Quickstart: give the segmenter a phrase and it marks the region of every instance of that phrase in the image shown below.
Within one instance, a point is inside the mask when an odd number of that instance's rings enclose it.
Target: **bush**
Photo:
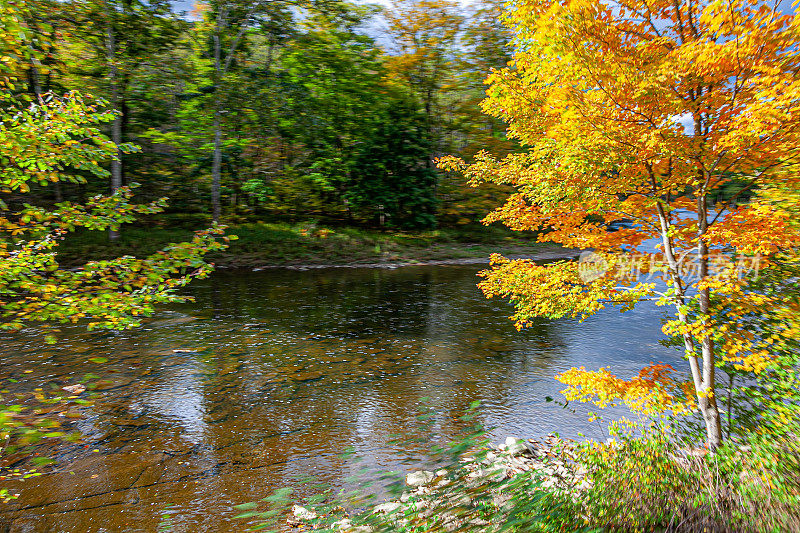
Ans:
[[[778,441],[754,438],[746,445],[729,442],[711,454],[703,448],[683,448],[665,432],[654,432],[639,438],[627,437],[616,443],[585,445],[581,459],[588,471],[592,486],[582,495],[582,504],[592,524],[606,529],[628,531],[651,531],[656,530],[698,532],[737,531],[800,531],[800,447],[795,440]]]

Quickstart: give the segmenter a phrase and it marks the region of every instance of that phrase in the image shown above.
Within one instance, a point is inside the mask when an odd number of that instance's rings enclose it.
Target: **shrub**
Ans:
[[[800,447],[795,440],[753,439],[746,445],[729,442],[711,454],[704,448],[684,448],[665,431],[654,431],[642,437],[626,437],[613,444],[586,444],[580,458],[588,471],[591,487],[582,494],[582,502],[591,524],[611,530],[634,531],[650,531],[655,530],[699,532],[732,531],[800,531]]]

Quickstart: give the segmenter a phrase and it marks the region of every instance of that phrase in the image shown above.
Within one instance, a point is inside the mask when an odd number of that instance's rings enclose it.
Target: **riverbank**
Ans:
[[[574,461],[576,443],[550,435],[541,440],[526,440],[509,437],[499,446],[489,443],[474,453],[468,453],[458,458],[455,463],[435,471],[421,470],[407,473],[399,497],[367,508],[358,513],[346,513],[346,505],[336,503],[319,506],[293,505],[287,522],[292,528],[335,531],[350,533],[470,531],[497,531],[501,525],[517,527],[514,531],[548,531],[557,521],[549,519],[562,505],[578,501],[580,493],[591,486],[586,477],[586,471]]]
[[[221,269],[251,269],[284,268],[303,269],[337,267],[374,267],[393,268],[411,265],[486,264],[491,253],[542,260],[575,258],[579,251],[548,243],[537,243],[534,234],[512,232],[503,228],[472,226],[415,232],[370,230],[361,228],[322,226],[307,222],[294,224],[282,223],[258,223],[229,227],[228,234],[237,237],[224,252],[210,255],[208,259]],[[118,241],[110,244],[106,232],[82,232],[70,236],[59,249],[59,261],[64,267],[77,266],[88,260],[101,260],[126,255],[144,256],[155,252],[169,243],[191,238],[191,231],[186,229],[146,228],[130,227],[124,228]]]
[[[540,441],[509,438],[501,445],[485,444],[475,451],[465,450],[444,467],[434,471],[419,470],[407,474],[399,484],[400,495],[377,505],[373,503],[347,512],[354,498],[348,494],[332,500],[310,498],[302,505],[294,503],[286,521],[288,527],[349,533],[469,533],[506,531],[512,533],[556,531],[662,531],[694,533],[701,531],[798,531],[797,478],[783,477],[796,451],[796,439],[751,439],[747,445],[732,442],[712,453],[703,448],[683,447],[664,433],[652,433],[643,437],[621,437],[602,444],[589,441],[575,442],[550,435]],[[280,515],[252,512],[239,516],[272,518]],[[244,509],[258,509],[257,504],[248,504]],[[781,460],[764,463],[769,456]]]

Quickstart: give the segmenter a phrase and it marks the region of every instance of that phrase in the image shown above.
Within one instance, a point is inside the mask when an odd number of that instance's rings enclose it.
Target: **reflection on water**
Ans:
[[[240,531],[243,525],[231,519],[233,505],[257,499],[310,474],[337,484],[357,468],[339,457],[350,446],[374,468],[404,468],[403,457],[425,460],[424,451],[390,444],[394,437],[415,428],[417,408],[425,397],[436,412],[432,431],[446,439],[461,431],[459,417],[475,399],[484,402],[479,417],[497,440],[509,435],[528,437],[555,431],[566,437],[603,437],[599,426],[587,423],[585,406],[565,408],[544,401],[561,389],[552,376],[572,366],[609,366],[621,376],[629,376],[650,361],[678,362],[679,354],[658,344],[659,327],[654,306],[623,314],[609,309],[581,324],[571,320],[542,321],[520,334],[513,329],[506,304],[485,300],[476,287],[476,267],[436,266],[393,270],[355,269],[218,274],[191,287],[196,302],[170,307],[139,330],[121,333],[64,332],[58,346],[44,346],[32,335],[3,341],[2,374],[42,386],[63,386],[90,372],[100,372],[110,381],[80,424],[86,442],[60,452],[60,472],[24,481],[21,500],[5,505],[0,520],[14,531],[155,531],[166,512],[175,531]],[[110,360],[100,367],[87,360],[101,354]]]

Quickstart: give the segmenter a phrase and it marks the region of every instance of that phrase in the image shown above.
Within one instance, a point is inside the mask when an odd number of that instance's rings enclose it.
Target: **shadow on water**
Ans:
[[[155,531],[166,512],[174,531],[240,531],[241,525],[231,519],[233,505],[258,499],[311,473],[337,486],[357,468],[339,457],[350,446],[373,468],[411,468],[403,459],[425,460],[424,449],[392,444],[394,437],[415,428],[417,410],[424,397],[436,413],[431,430],[440,438],[454,437],[463,429],[459,417],[475,399],[484,402],[479,418],[497,440],[509,435],[536,436],[556,431],[567,437],[602,436],[598,427],[585,421],[587,409],[578,405],[576,415],[544,400],[560,390],[552,375],[573,366],[609,366],[626,377],[651,360],[677,361],[678,355],[658,344],[659,328],[653,306],[622,315],[610,309],[581,324],[571,320],[542,321],[520,334],[508,320],[509,306],[484,299],[476,287],[475,266],[397,268],[397,270],[339,269],[298,272],[220,273],[189,288],[196,301],[166,309],[138,330],[120,333],[92,333],[66,328],[57,346],[45,346],[31,332],[9,340],[2,345],[3,373],[37,386],[61,387],[92,371],[108,380],[101,395],[79,423],[85,442],[59,451],[59,471],[23,482],[21,499],[6,505],[0,519],[13,524],[11,531]],[[110,358],[102,367],[87,361],[98,354]]]

